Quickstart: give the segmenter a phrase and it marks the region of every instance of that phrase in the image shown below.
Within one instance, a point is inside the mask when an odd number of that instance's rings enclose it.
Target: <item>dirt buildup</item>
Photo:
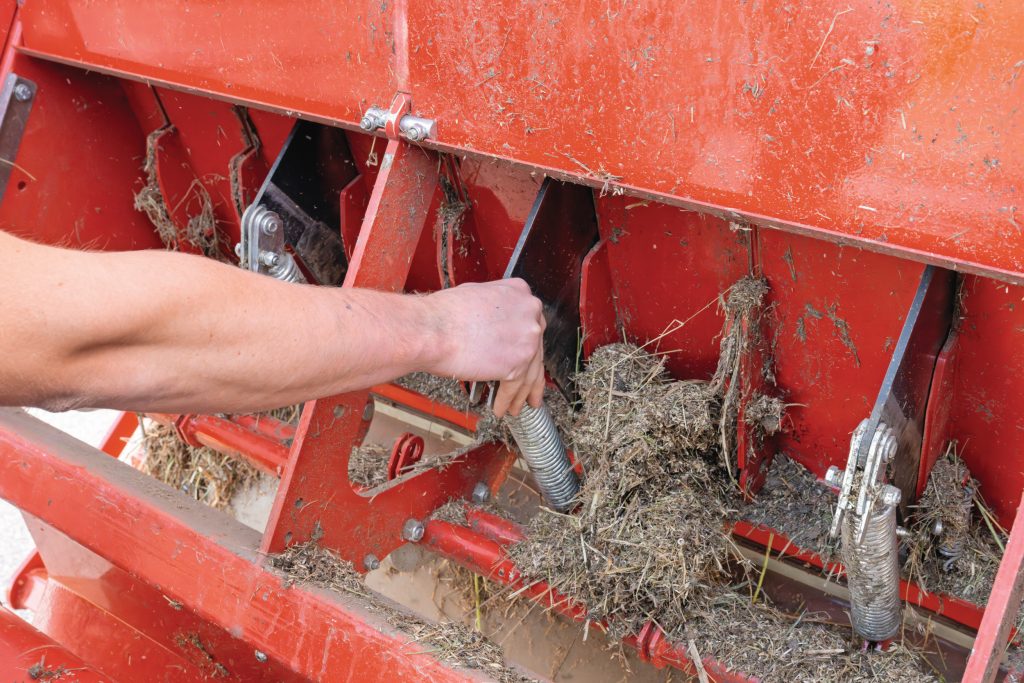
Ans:
[[[73,670],[66,669],[65,666],[47,667],[44,656],[35,664],[30,667],[27,671],[29,678],[33,680],[45,681],[60,680],[66,675],[74,677]]]
[[[143,470],[160,481],[184,492],[194,499],[217,509],[225,509],[236,491],[252,483],[260,475],[256,469],[244,461],[208,448],[194,448],[184,443],[171,425],[151,424],[143,427],[142,449],[144,453]]]
[[[777,453],[773,459],[763,486],[751,503],[743,506],[741,512],[743,519],[754,524],[766,526],[785,535],[797,547],[817,553],[827,560],[835,554],[835,542],[828,539],[832,515],[836,502],[836,496],[824,482],[818,480],[805,468],[783,453]]]
[[[911,535],[909,541],[910,553],[904,567],[905,577],[918,583],[927,591],[952,595],[980,605],[986,604],[1003,552],[1007,535],[981,498],[978,482],[974,480],[952,445],[934,465],[923,495],[912,509]]]
[[[286,585],[308,584],[329,590],[360,596],[362,605],[368,610],[380,615],[393,627],[409,637],[408,653],[430,655],[449,666],[479,670],[501,683],[518,683],[531,680],[505,665],[501,648],[478,633],[461,624],[452,622],[440,623],[429,622],[403,611],[365,587],[362,577],[350,563],[342,560],[332,552],[311,541],[291,546],[282,553],[268,557],[269,565],[285,574]]]

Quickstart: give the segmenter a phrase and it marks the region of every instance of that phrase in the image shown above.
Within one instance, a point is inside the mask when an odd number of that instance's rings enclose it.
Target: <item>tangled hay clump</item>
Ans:
[[[182,237],[171,214],[178,207],[169,207],[159,183],[157,172],[157,158],[162,136],[175,133],[172,125],[155,130],[147,136],[146,154],[143,166],[146,182],[134,197],[134,208],[146,214],[165,246],[170,249],[180,250],[182,238],[206,256],[224,261],[211,197],[204,184],[198,178],[193,180],[181,200],[189,209],[186,227]]]
[[[205,447],[195,448],[183,442],[172,426],[156,424],[143,427],[142,449],[145,454],[142,466],[143,471],[176,489],[183,491],[194,499],[217,509],[223,509],[227,507],[236,491],[250,484],[260,476],[258,471],[246,462],[229,455],[222,454]]]
[[[429,622],[403,611],[366,589],[362,577],[349,562],[343,560],[331,551],[321,547],[314,541],[291,545],[284,552],[268,557],[270,565],[284,574],[287,585],[307,584],[334,591],[359,596],[367,609],[384,617],[389,624],[409,637],[410,645],[416,653],[429,654],[450,666],[480,670],[501,683],[523,683],[530,680],[505,664],[501,648],[478,633],[461,624],[452,622],[437,623]]]
[[[615,616],[609,627],[616,637],[636,632],[651,618],[672,634],[679,636],[686,621],[686,602],[710,583],[726,581],[731,561],[741,561],[722,522],[729,516],[725,480],[717,470],[715,451],[718,402],[706,381],[671,382],[662,359],[630,344],[615,344],[595,350],[585,370],[576,378],[583,404],[573,426],[571,440],[587,471],[577,516],[545,512],[533,519],[528,540],[511,548],[514,561],[528,575],[546,578],[556,590],[588,605],[595,619]]]
[[[956,452],[952,443],[944,455],[937,460],[931,472],[923,495],[912,508],[914,521],[911,527],[910,554],[904,566],[904,573],[926,590],[948,594],[982,605],[986,604],[1001,558],[1007,535],[981,499],[978,482],[972,478],[967,467]],[[941,527],[940,533],[935,534],[937,522]]]

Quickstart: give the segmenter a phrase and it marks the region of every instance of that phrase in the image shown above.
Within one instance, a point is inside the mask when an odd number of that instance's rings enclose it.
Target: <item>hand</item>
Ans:
[[[541,404],[545,383],[543,364],[543,333],[546,326],[541,302],[531,294],[529,286],[520,278],[483,283],[469,283],[431,294],[426,298],[441,329],[444,351],[429,370],[435,374],[470,381],[501,381],[494,403],[494,414],[501,418],[506,412],[517,416],[525,403],[538,408]]]

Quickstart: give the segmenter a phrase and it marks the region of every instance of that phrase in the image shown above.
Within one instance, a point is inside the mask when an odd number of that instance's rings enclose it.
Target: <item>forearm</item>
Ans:
[[[20,331],[0,333],[0,350],[24,359],[14,376],[1,377],[3,403],[46,404],[57,407],[92,406],[171,412],[242,412],[269,408],[368,386],[418,369],[431,370],[437,355],[444,352],[441,324],[426,298],[288,284],[200,258],[162,252],[95,254],[53,250],[17,242],[23,267],[35,268],[34,277],[15,281],[5,304],[20,310]]]

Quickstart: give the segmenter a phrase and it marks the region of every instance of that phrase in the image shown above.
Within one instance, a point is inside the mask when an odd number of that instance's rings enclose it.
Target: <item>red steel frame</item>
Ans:
[[[464,155],[446,168],[471,189],[474,204],[460,248],[477,243],[483,252],[459,256],[449,240],[447,259],[468,278],[495,277],[531,203],[536,170],[595,186],[601,240],[586,260],[581,297],[585,352],[621,336],[652,339],[674,317],[688,324],[662,341],[673,373],[703,377],[713,365],[722,314],[706,304],[744,273],[761,272],[772,284],[766,325],[775,353],[774,373],[791,404],[789,427],[773,442],[817,473],[843,461],[846,442],[885,370],[887,341],[899,328],[921,261],[1021,284],[1024,266],[1014,199],[1024,173],[1018,110],[992,104],[1019,99],[1022,79],[1010,48],[1024,23],[1020,3],[949,4],[939,21],[928,8],[906,7],[890,17],[864,2],[838,11],[824,2],[793,15],[739,6],[708,12],[658,12],[654,2],[639,4],[628,23],[601,2],[589,2],[582,12],[533,26],[510,0],[484,17],[443,3],[428,9],[399,1],[375,8],[368,30],[350,30],[351,16],[326,3],[303,8],[224,4],[213,15],[180,0],[146,7],[125,1],[30,0],[21,10],[5,5],[12,28],[3,67],[35,80],[41,87],[0,215],[0,225],[47,241],[103,248],[158,247],[146,222],[129,205],[143,138],[162,129],[157,165],[160,188],[178,210],[197,178],[209,187],[225,237],[236,240],[239,218],[223,168],[239,165],[243,196],[259,183],[290,128],[288,118],[250,109],[251,132],[241,122],[230,101],[353,128],[368,104],[386,104],[396,91],[413,93],[415,113],[437,118],[439,136],[421,148],[393,139],[348,136],[360,175],[344,190],[345,239],[358,234],[345,286],[436,288],[439,243],[429,229],[438,209],[438,149]],[[349,452],[365,432],[368,391],[308,403],[298,428],[248,417],[164,416],[188,442],[240,455],[283,479],[261,551],[314,537],[360,566],[367,554],[382,557],[401,544],[400,527],[483,481],[493,488],[503,480],[512,456],[499,446],[482,447],[449,469],[400,481],[370,502],[344,480]],[[17,471],[0,482],[0,493],[43,521],[37,538],[61,548],[55,527],[229,634],[210,635],[227,652],[238,648],[237,638],[263,643],[256,625],[237,626],[242,586],[280,581],[257,565],[252,535],[233,529],[229,550],[212,518],[175,515],[152,489],[103,465],[103,475],[68,464],[85,460],[26,422],[6,421],[54,447],[41,450],[10,430],[0,433],[6,452],[38,476],[83,477],[107,497],[105,510],[132,510],[141,521],[123,526],[42,506],[39,489]],[[940,355],[926,421],[922,473],[951,437],[973,444],[964,454],[1004,525],[1019,515],[1024,472],[1011,448],[1024,425],[1015,397],[1024,373],[1022,289],[968,276],[961,292],[967,320]],[[981,629],[970,675],[990,676],[1018,603],[1024,529],[1016,523],[984,618],[971,606],[904,586],[904,598]],[[427,542],[488,576],[514,533],[496,520],[472,519],[485,538],[431,522]],[[328,634],[340,623],[376,656],[399,641],[375,640],[358,617],[308,599],[272,594],[276,608],[312,620],[332,658],[360,651],[336,647]],[[28,595],[69,605],[84,600],[36,563],[26,569]],[[196,584],[204,563],[215,560],[239,572],[239,585],[218,584],[229,598],[209,601]],[[652,627],[628,643],[656,663],[690,666]],[[152,524],[174,530],[174,555],[163,537],[149,555],[132,556],[94,531],[142,544]],[[282,674],[317,675],[308,653],[277,644],[270,661]],[[559,59],[567,34],[587,47],[590,88],[576,88],[580,76]],[[467,72],[454,62],[463,33],[500,46]],[[26,174],[65,163],[71,148],[105,185],[98,194],[86,174]],[[464,413],[422,402],[419,409],[458,425],[476,427]],[[167,86],[155,88],[60,67],[28,55]],[[741,525],[737,532],[781,551],[784,539]],[[423,400],[394,386],[372,391],[400,404]],[[637,53],[591,46],[634,37]],[[182,544],[203,560],[163,568],[180,556]],[[62,133],[81,129],[115,133],[64,140]],[[262,49],[246,62],[234,57],[250,53],[252,35],[260,35]],[[662,77],[665,72],[704,74],[693,82]],[[959,59],[947,69],[939,65],[952,44]],[[784,58],[764,47],[786,37]],[[149,33],[155,20],[167,34],[155,43]],[[393,29],[389,45],[375,38],[382,27]],[[744,363],[750,377],[760,376],[756,358]],[[87,489],[69,484],[84,509]],[[62,197],[87,198],[90,212]],[[424,674],[406,661],[398,673]],[[743,469],[753,491],[760,477]],[[905,205],[907,189],[923,201]]]

